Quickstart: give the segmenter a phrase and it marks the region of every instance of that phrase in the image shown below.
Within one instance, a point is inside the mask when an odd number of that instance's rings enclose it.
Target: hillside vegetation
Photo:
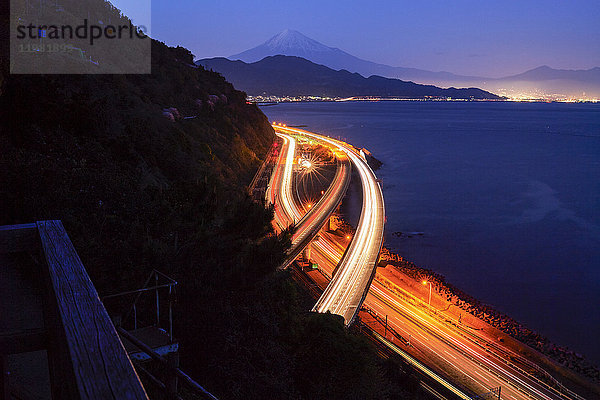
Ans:
[[[4,84],[1,98],[3,183],[2,187],[3,223],[49,218],[62,218],[88,263],[99,266],[90,271],[97,284],[119,284],[128,269],[153,268],[212,237],[221,229],[225,229],[239,207],[250,207],[242,197],[244,183],[249,181],[273,139],[273,133],[265,116],[254,106],[246,104],[245,96],[216,74],[190,67],[191,55],[185,49],[171,49],[156,41],[153,45],[153,75],[72,75],[68,76],[10,75]],[[237,222],[242,226],[254,229],[253,223],[264,224],[270,217],[261,210],[255,212],[258,221]],[[262,228],[252,231],[257,237],[266,232]]]

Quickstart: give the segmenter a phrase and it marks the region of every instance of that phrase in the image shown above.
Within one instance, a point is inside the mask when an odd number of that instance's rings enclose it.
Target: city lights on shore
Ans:
[[[583,95],[576,96],[557,93],[533,92],[520,92],[502,89],[496,91],[492,90],[492,92],[505,98],[503,100],[487,99],[458,99],[446,97],[432,98],[398,98],[376,97],[363,97],[341,98],[332,97],[304,96],[292,97],[262,96],[248,97],[248,102],[259,105],[271,105],[279,103],[314,102],[371,102],[394,101],[450,101],[454,102],[475,101],[482,101],[486,102],[493,101],[526,102],[549,102],[572,103],[584,102],[591,103],[596,103],[600,102],[600,98]],[[278,125],[285,126],[283,123]]]

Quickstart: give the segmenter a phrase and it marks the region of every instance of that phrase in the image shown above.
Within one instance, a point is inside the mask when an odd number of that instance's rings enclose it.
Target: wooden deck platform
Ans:
[[[162,356],[165,356],[170,353],[177,353],[179,346],[179,342],[172,342],[168,334],[165,330],[152,326],[151,326],[129,331],[129,333],[142,342],[148,345],[153,351]],[[126,338],[120,337],[131,360],[144,361],[152,359],[148,354],[141,350]]]

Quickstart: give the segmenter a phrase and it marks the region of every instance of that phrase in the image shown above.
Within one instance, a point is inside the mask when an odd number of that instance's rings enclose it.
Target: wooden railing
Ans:
[[[0,336],[0,356],[45,348],[47,352],[53,399],[149,399],[120,340],[115,328],[63,226],[62,221],[41,221],[34,224],[0,226],[0,253],[29,252],[43,255],[45,262],[43,271],[39,271],[45,286],[44,301],[45,329],[41,332],[15,332]]]

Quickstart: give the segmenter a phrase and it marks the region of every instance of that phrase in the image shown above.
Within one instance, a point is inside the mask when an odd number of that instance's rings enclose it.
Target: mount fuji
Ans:
[[[264,43],[256,47],[236,55],[227,58],[234,60],[241,60],[245,62],[255,62],[272,55],[280,55],[295,56],[309,59],[311,61],[316,62],[311,57],[321,58],[326,57],[332,58],[339,57],[354,57],[336,48],[326,46],[313,39],[309,38],[298,31],[286,29],[268,40]]]
[[[394,67],[361,59],[335,47],[329,47],[294,30],[286,29],[258,46],[227,58],[231,60],[239,60],[249,63],[259,61],[268,56],[281,55],[301,57],[318,64],[324,65],[335,70],[345,69],[351,72],[356,72],[366,77],[375,75],[427,83],[445,81],[467,81],[482,80],[483,78],[456,75],[448,72],[434,72],[412,68]]]

